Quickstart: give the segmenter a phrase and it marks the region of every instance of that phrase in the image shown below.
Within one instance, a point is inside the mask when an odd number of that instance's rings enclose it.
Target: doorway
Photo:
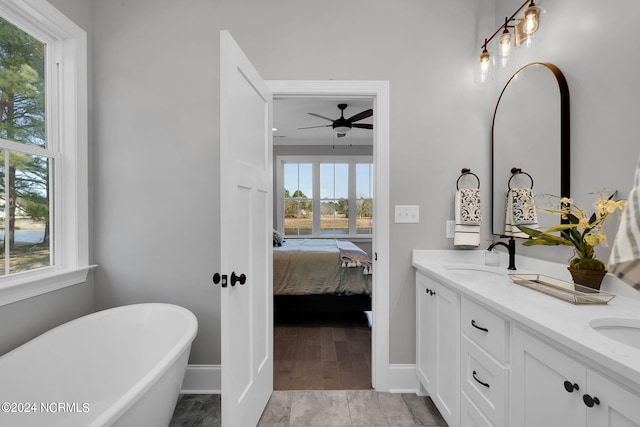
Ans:
[[[374,183],[374,231],[370,255],[373,260],[374,270],[372,281],[371,369],[371,384],[376,391],[389,391],[389,309],[388,301],[389,289],[389,132],[389,84],[385,81],[265,81],[273,93],[274,99],[293,98],[369,99],[373,105],[373,162],[375,166]]]

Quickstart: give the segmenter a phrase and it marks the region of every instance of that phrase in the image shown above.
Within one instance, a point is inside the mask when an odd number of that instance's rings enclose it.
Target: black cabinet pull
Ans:
[[[570,393],[574,391],[575,390],[579,390],[579,387],[577,383],[571,383],[570,381],[566,380],[565,380],[563,384],[566,391]]]
[[[487,332],[490,331],[486,328],[479,326],[476,324],[475,320],[472,319],[471,321],[471,325],[477,329],[481,330],[482,331]]]
[[[591,408],[592,407],[595,405],[599,405],[600,403],[599,399],[596,397],[591,397],[590,395],[586,394],[584,395],[583,396],[583,400],[586,406]]]
[[[426,288],[425,290],[427,294],[429,294],[433,296],[434,294],[435,296],[435,291],[433,291],[430,289]]]
[[[477,377],[477,372],[474,370],[472,374],[473,377],[475,381],[476,381],[480,384],[488,388],[490,388],[490,385],[488,383],[480,381]]]

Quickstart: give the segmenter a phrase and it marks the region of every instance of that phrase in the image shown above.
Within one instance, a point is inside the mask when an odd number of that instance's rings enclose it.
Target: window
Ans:
[[[88,217],[86,33],[44,0],[34,0],[27,3],[19,0],[0,0],[0,305],[85,281],[88,267]]]
[[[278,209],[279,227],[287,237],[353,237],[357,236],[370,237],[373,233],[373,166],[371,157],[354,157],[337,159],[329,157],[278,156],[278,195],[279,205]]]
[[[45,86],[45,44],[0,17],[0,137],[3,143],[0,152],[0,276],[51,265],[52,255],[50,242],[52,218],[50,191],[50,171],[54,163],[55,154],[49,148],[46,141]],[[30,148],[38,147],[36,155]]]

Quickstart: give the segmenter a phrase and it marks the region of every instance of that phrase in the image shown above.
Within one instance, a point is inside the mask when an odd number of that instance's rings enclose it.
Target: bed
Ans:
[[[276,310],[289,311],[334,311],[371,310],[372,263],[367,254],[351,242],[337,239],[287,239],[282,245],[273,247],[274,305]]]

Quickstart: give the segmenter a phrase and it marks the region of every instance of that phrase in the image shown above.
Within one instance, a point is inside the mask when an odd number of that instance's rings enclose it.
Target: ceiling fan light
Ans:
[[[335,132],[340,134],[341,133],[347,133],[351,128],[348,126],[338,126],[334,127]]]

